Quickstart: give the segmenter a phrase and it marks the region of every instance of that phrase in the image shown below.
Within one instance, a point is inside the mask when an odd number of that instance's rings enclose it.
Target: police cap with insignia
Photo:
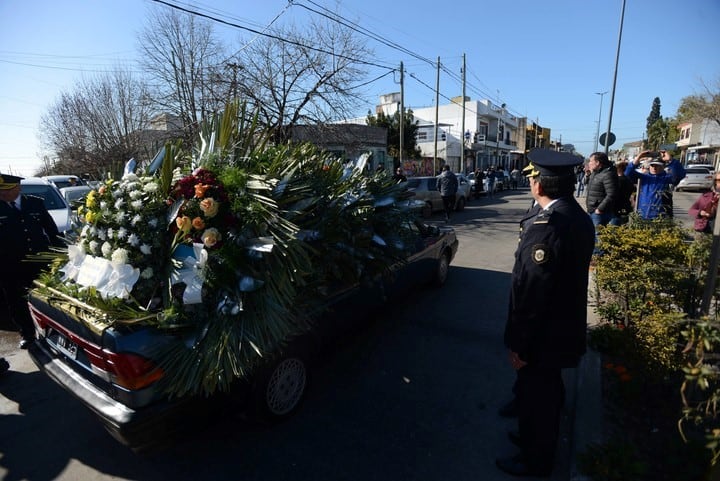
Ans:
[[[8,190],[13,188],[17,186],[23,178],[21,177],[11,175],[7,174],[0,174],[0,190]]]
[[[535,148],[531,150],[527,156],[530,161],[529,165],[522,170],[523,174],[527,177],[534,177],[539,175],[548,176],[561,176],[574,174],[574,167],[583,163],[583,159],[567,152],[562,152],[546,149]]]

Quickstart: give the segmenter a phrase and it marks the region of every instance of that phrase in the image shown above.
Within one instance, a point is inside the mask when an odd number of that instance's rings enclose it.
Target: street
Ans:
[[[507,362],[502,336],[507,306],[507,291],[520,218],[532,201],[527,189],[503,192],[490,199],[472,200],[463,213],[456,213],[450,223],[457,229],[460,246],[443,289],[424,288],[389,302],[385,310],[368,321],[368,326],[334,348],[313,374],[307,399],[297,416],[279,425],[261,427],[246,422],[232,409],[213,413],[206,424],[183,433],[160,451],[138,456],[111,438],[88,410],[36,369],[25,351],[16,350],[18,336],[13,331],[0,331],[0,352],[10,362],[11,371],[0,380],[0,477],[5,480],[197,480],[394,480],[514,480],[495,468],[494,458],[516,452],[505,433],[515,427],[514,422],[497,417],[496,410],[510,398],[514,374]],[[569,467],[569,428],[565,425],[553,479],[567,479]],[[676,218],[686,218],[687,208],[699,193],[675,193]],[[438,213],[431,222],[440,222]]]

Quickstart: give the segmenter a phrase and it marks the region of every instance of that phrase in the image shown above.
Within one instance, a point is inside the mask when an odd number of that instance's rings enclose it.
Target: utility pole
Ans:
[[[400,65],[400,107],[399,130],[399,163],[402,168],[403,165],[404,136],[404,74],[403,63],[401,60]]]
[[[597,152],[598,150],[599,136],[599,132],[601,120],[602,107],[603,97],[608,92],[606,91],[604,92],[596,92],[595,94],[600,96],[600,107],[597,125],[596,135],[595,138],[595,147],[594,152]]]
[[[437,144],[438,130],[439,102],[439,93],[440,71],[440,58],[438,55],[437,62],[436,91],[435,90],[436,95],[435,102],[436,100],[435,119],[434,149],[433,167],[433,171],[432,175],[436,175],[437,169],[436,165],[437,161]]]
[[[614,77],[611,95],[609,114],[605,143],[605,154],[609,154],[610,136],[614,102],[617,78],[620,49],[621,44],[624,15],[626,0],[623,0],[622,5],[618,39],[615,64]]]
[[[460,164],[458,172],[465,172],[465,112],[466,76],[466,59],[465,54],[463,54],[462,77],[462,110],[461,133],[460,137],[461,143],[461,149]]]

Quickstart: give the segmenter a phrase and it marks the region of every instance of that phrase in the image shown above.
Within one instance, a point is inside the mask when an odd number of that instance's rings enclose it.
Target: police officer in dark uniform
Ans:
[[[568,153],[535,148],[528,155],[532,167],[527,174],[532,194],[540,209],[535,217],[524,223],[512,273],[509,309],[505,332],[505,343],[509,350],[510,362],[517,374],[514,390],[517,404],[519,437],[512,439],[522,449],[518,455],[508,458],[497,458],[496,463],[501,470],[516,476],[551,476],[559,432],[560,414],[564,399],[564,388],[561,375],[562,368],[576,367],[586,348],[587,296],[588,272],[594,245],[594,226],[589,216],[574,198],[575,175],[573,168],[583,160]]]
[[[26,299],[27,291],[46,264],[38,261],[26,260],[29,255],[48,251],[51,245],[59,247],[63,246],[56,224],[44,205],[43,199],[37,196],[21,195],[20,177],[0,173],[0,249],[3,259],[3,267],[0,279],[0,287],[11,318],[18,327],[22,337],[19,348],[27,348],[28,344],[34,337],[34,330]]]

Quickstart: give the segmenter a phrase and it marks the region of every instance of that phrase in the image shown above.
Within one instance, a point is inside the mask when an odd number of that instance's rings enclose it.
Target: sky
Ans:
[[[683,97],[703,92],[703,84],[720,89],[720,0],[626,0],[616,82],[613,88],[623,0],[466,0],[442,1],[318,0],[206,0],[202,1],[168,0],[172,3],[212,13],[246,27],[261,30],[271,23],[306,25],[312,9],[327,8],[402,48],[391,48],[375,39],[363,37],[374,53],[374,64],[405,67],[404,104],[408,109],[435,105],[436,58],[450,71],[460,75],[463,53],[466,58],[466,93],[473,101],[486,98],[506,105],[510,113],[536,121],[552,130],[552,139],[571,144],[587,157],[595,148],[596,131],[606,132],[612,103],[612,131],[618,139],[612,147],[642,139],[654,98],[661,98],[661,116],[673,117]],[[0,0],[0,172],[31,176],[38,170],[46,153],[41,142],[40,121],[61,94],[71,92],[78,82],[119,66],[133,67],[138,54],[138,32],[147,24],[149,11],[170,8],[152,0]],[[361,90],[368,103],[357,111],[359,117],[374,109],[380,95],[400,91],[398,72],[371,82],[389,70],[373,66],[357,84],[368,82]],[[247,31],[214,23],[215,32],[230,46],[253,38]],[[442,72],[440,76],[440,105],[463,92],[459,81]]]

